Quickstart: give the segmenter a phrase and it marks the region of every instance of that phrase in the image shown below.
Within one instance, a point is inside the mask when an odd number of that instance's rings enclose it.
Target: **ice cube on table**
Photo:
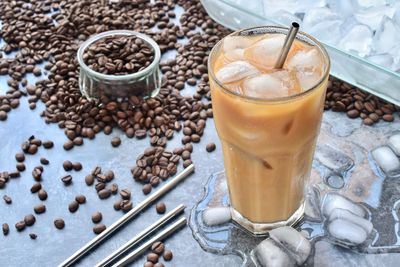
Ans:
[[[384,16],[386,16],[392,19],[396,10],[395,8],[387,5],[383,5],[381,6],[374,6],[364,9],[359,9],[359,11],[354,14],[354,18],[359,22],[362,24],[369,26],[372,30],[377,30],[380,25],[382,21]]]
[[[388,143],[389,146],[397,156],[400,156],[400,134],[397,134],[390,137]]]
[[[372,151],[372,156],[375,161],[376,161],[377,165],[381,168],[384,173],[390,176],[391,175],[395,175],[399,173],[400,173],[400,161],[399,159],[391,149],[387,146],[383,146],[376,149]]]
[[[266,239],[254,248],[251,254],[257,266],[268,267],[291,267],[295,266],[295,264],[288,254],[283,251],[274,241],[270,239]]]
[[[301,25],[303,29],[307,32],[313,26],[324,21],[338,20],[340,17],[337,13],[326,7],[319,7],[315,8],[312,8],[308,10],[306,10],[302,25]]]
[[[397,25],[393,20],[386,16],[384,16],[380,26],[376,31],[373,40],[373,46],[374,50],[378,53],[386,53],[400,43],[400,25]]]
[[[345,17],[352,16],[354,13],[357,7],[357,3],[353,0],[327,0],[327,4],[330,9],[338,14],[339,14],[339,16]]]
[[[308,29],[307,33],[316,38],[320,41],[328,44],[335,45],[337,44],[341,37],[340,25],[343,23],[341,20],[331,20],[327,21],[323,21],[312,26]]]
[[[278,35],[272,35],[255,43],[251,46],[245,49],[244,55],[246,60],[260,68],[270,68],[274,66],[279,56],[285,40],[285,35],[280,34]]]
[[[284,70],[271,73],[263,74],[246,79],[243,83],[242,91],[244,95],[252,97],[263,98],[267,99],[271,98],[284,97],[289,95],[289,90],[293,85],[293,79],[291,79],[289,72]]]
[[[366,241],[367,237],[367,234],[363,228],[358,225],[343,219],[336,219],[329,223],[327,227],[329,234],[335,239],[344,243],[348,245],[358,245]]]
[[[216,77],[220,82],[225,83],[229,83],[238,81],[252,75],[255,75],[259,73],[258,69],[249,63],[245,61],[235,61],[224,66],[216,72]]]
[[[223,39],[223,51],[226,58],[230,61],[243,60],[244,58],[244,49],[250,46],[254,41],[252,38],[240,36],[228,36]]]
[[[394,61],[392,56],[386,53],[384,54],[379,54],[368,56],[366,59],[378,65],[389,68],[393,65]]]
[[[368,26],[360,24],[356,24],[348,30],[342,38],[338,45],[341,48],[349,52],[354,52],[363,57],[369,55],[371,51],[372,41],[373,32]]]
[[[347,155],[336,149],[328,145],[318,145],[318,146],[315,153],[315,158],[321,163],[328,168],[337,172],[342,171],[348,170],[349,169],[354,165],[354,161]]]
[[[370,234],[373,228],[373,224],[368,220],[359,216],[358,216],[347,210],[338,208],[334,208],[329,217],[329,221],[333,221],[337,219],[342,219],[355,224],[363,228],[367,234],[368,235]]]
[[[326,194],[321,202],[321,210],[323,215],[328,219],[330,215],[334,209],[338,208],[347,210],[351,212],[356,215],[364,218],[366,216],[366,212],[364,208],[358,204],[343,196],[336,193],[331,192]]]
[[[285,226],[274,229],[269,232],[270,237],[276,242],[280,244],[282,247],[286,248],[291,257],[295,259],[296,263],[299,265],[303,264],[307,259],[311,251],[311,245],[309,241],[299,232],[293,228],[289,226]]]
[[[228,207],[211,207],[213,208],[208,208],[203,211],[203,220],[206,225],[210,226],[214,226],[223,224],[229,222],[231,218],[230,208]]]

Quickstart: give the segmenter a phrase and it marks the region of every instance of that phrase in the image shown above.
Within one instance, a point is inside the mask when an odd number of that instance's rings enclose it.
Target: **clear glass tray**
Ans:
[[[323,43],[329,53],[331,60],[331,75],[336,77],[362,89],[397,105],[400,105],[400,74],[381,66],[375,64],[363,58],[346,52],[334,46]],[[263,0],[256,0],[246,1],[246,5],[240,4],[245,1],[231,0],[201,0],[204,7],[213,19],[224,26],[233,30],[249,27],[264,25],[283,25],[274,19],[264,15]]]

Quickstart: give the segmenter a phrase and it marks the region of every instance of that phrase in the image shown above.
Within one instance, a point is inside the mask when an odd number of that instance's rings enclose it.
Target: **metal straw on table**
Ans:
[[[147,207],[163,195],[169,191],[181,181],[194,171],[194,166],[195,165],[191,164],[180,173],[165,184],[158,190],[143,201],[115,222],[108,228],[101,233],[86,244],[63,262],[57,266],[62,267],[70,266],[90,251],[97,245],[121,227]]]
[[[129,263],[136,259],[139,256],[145,252],[154,242],[163,240],[170,235],[175,232],[179,229],[186,225],[187,221],[186,218],[182,217],[181,218],[168,227],[148,241],[132,252],[112,266],[115,267],[125,266]]]
[[[185,209],[184,205],[181,204],[166,214],[158,220],[149,226],[132,239],[128,241],[122,246],[108,256],[100,262],[95,265],[95,267],[103,267],[108,265],[117,258],[125,253],[145,238],[163,226],[168,222],[175,217]]]

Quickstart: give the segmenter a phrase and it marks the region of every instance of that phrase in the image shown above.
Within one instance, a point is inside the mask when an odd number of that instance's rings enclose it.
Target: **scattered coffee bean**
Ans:
[[[97,211],[98,212],[93,213],[92,215],[92,219],[93,223],[99,223],[102,219],[102,213]]]
[[[109,197],[110,197],[111,193],[111,191],[109,189],[105,188],[101,190],[98,193],[99,198],[101,199],[105,199]]]
[[[117,210],[117,211],[121,209],[121,206],[122,200],[117,200],[113,205],[114,209]]]
[[[71,140],[67,140],[69,141],[66,141],[63,145],[64,150],[68,150],[67,151],[72,149],[74,145],[74,144]]]
[[[187,161],[186,159],[183,163],[183,167],[185,168],[189,166],[193,163],[189,158]]]
[[[99,182],[95,184],[95,188],[97,192],[101,191],[102,190],[106,187],[106,184],[102,182]]]
[[[33,144],[31,144],[28,149],[27,153],[29,154],[33,154],[32,155],[37,153],[38,149],[37,145]]]
[[[164,202],[160,202],[156,204],[156,209],[157,213],[162,214],[164,214],[166,211],[166,206]]]
[[[154,267],[164,267],[166,266],[162,263],[160,262],[156,262],[158,263],[154,264]]]
[[[71,161],[67,160],[66,159],[63,163],[63,167],[65,171],[71,171],[73,168],[73,163]]]
[[[80,194],[76,196],[75,199],[79,204],[84,204],[86,201],[86,197],[84,195]]]
[[[118,147],[121,143],[121,139],[118,137],[113,137],[111,141],[112,146],[114,147]]]
[[[164,251],[165,247],[163,243],[159,241],[158,241],[154,243],[153,243],[151,247],[152,252],[157,253],[155,254],[161,255]]]
[[[183,151],[181,156],[183,160],[187,160],[191,158],[191,153],[189,151],[185,150],[186,151]]]
[[[159,258],[158,254],[152,252],[148,254],[147,257],[147,261],[149,261],[153,263],[157,263]]]
[[[3,235],[5,236],[9,234],[9,225],[7,223],[3,223],[2,226]]]
[[[48,196],[46,191],[44,189],[40,189],[38,192],[38,195],[39,199],[43,201],[47,199]]]
[[[154,264],[151,262],[148,261],[144,263],[143,267],[154,267]]]
[[[112,183],[114,184],[111,184],[110,189],[111,193],[115,195],[116,194],[118,193],[118,185],[116,183]]]
[[[44,148],[49,149],[53,147],[54,145],[54,143],[52,141],[48,140],[42,142]]]
[[[5,111],[1,110],[0,111],[0,121],[5,121],[7,118],[7,113]]]
[[[34,233],[30,233],[29,235],[31,239],[35,240],[37,237],[38,236]]]
[[[6,204],[12,204],[12,200],[11,197],[7,196],[9,195],[4,195],[3,197],[3,201],[4,200]]]
[[[70,185],[72,183],[72,179],[73,179],[71,175],[66,175],[62,177],[61,180],[64,184],[65,185]]]
[[[40,160],[41,164],[46,165],[50,164],[49,163],[49,160],[48,160],[45,158],[41,158]]]
[[[74,145],[75,145],[79,146],[83,144],[83,138],[81,137],[77,137],[73,139],[73,141]]]
[[[169,261],[172,260],[173,256],[173,254],[171,250],[165,250],[163,254],[163,257],[165,261]]]
[[[121,210],[125,212],[127,212],[131,210],[133,206],[132,202],[129,200],[123,200],[120,205]]]
[[[208,145],[207,143],[206,150],[208,152],[213,152],[216,148],[216,147],[215,143],[209,143]]]
[[[68,206],[69,211],[72,213],[73,213],[77,211],[79,207],[79,203],[75,200],[71,202]]]
[[[122,199],[128,199],[128,201],[131,197],[131,193],[130,190],[126,189],[124,189],[120,191],[120,196],[121,194]]]
[[[18,153],[15,155],[15,159],[19,162],[23,162],[25,159],[25,155],[22,153]]]
[[[32,172],[32,174],[33,178],[37,181],[40,181],[41,180],[42,170],[39,168],[35,167]]]
[[[79,162],[74,162],[72,165],[72,166],[75,171],[79,171],[82,170],[82,164]]]
[[[145,195],[146,195],[150,193],[152,189],[152,188],[151,184],[145,184],[144,186],[143,184],[142,191]]]
[[[93,231],[95,234],[99,234],[103,232],[106,228],[107,227],[103,224],[98,224],[93,227]]]
[[[104,177],[105,175],[106,182],[109,182],[113,180],[114,178],[114,172],[111,170],[109,170],[105,173]]]
[[[37,182],[38,183],[33,184],[30,190],[32,192],[30,193],[35,193],[39,191],[42,187],[41,183]]]
[[[20,221],[16,223],[15,226],[15,227],[17,230],[19,232],[24,230],[26,226],[24,221]]]
[[[35,206],[34,209],[35,213],[37,214],[41,214],[45,212],[46,210],[46,206],[42,204],[39,204]]]
[[[89,186],[93,185],[94,181],[94,176],[91,174],[87,175],[85,177],[85,183]]]
[[[24,163],[21,162],[16,164],[16,169],[20,172],[22,172],[26,170],[26,167]]]
[[[36,219],[34,215],[32,214],[28,214],[30,215],[26,215],[24,218],[24,221],[26,226],[31,226],[35,223]]]
[[[63,219],[62,218],[58,218],[54,220],[54,224],[56,228],[60,230],[64,228],[65,227],[65,223]]]

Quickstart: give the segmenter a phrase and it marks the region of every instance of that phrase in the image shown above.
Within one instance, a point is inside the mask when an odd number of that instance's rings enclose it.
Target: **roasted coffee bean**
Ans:
[[[143,267],[154,267],[154,264],[151,262],[148,261],[144,263]]]
[[[4,110],[0,110],[0,121],[5,121],[7,118],[7,114]]]
[[[98,212],[93,213],[92,215],[92,219],[93,223],[99,223],[102,219],[102,213],[97,211]]]
[[[54,143],[52,141],[48,140],[42,142],[44,148],[49,149],[53,147],[54,145]]]
[[[106,187],[106,184],[102,182],[98,182],[97,184],[96,182],[95,188],[97,192],[101,191],[102,190]]]
[[[48,165],[49,164],[49,160],[48,160],[45,158],[40,158],[40,163],[44,165]]]
[[[69,211],[72,213],[73,213],[77,211],[79,207],[79,203],[75,200],[71,202],[68,206]]]
[[[102,170],[101,171],[101,167],[97,166],[92,170],[91,174],[94,176],[96,176],[100,174]]]
[[[191,165],[192,163],[192,162],[189,158],[187,161],[186,159],[183,163],[183,167],[185,168]]]
[[[186,151],[183,151],[181,156],[183,160],[186,160],[191,158],[191,153],[189,151],[185,150]]]
[[[85,176],[85,183],[89,186],[93,185],[94,181],[94,176],[91,174],[89,174]]]
[[[8,174],[10,178],[15,178],[20,177],[20,173],[17,171],[12,171],[14,172],[9,172]]]
[[[82,170],[82,164],[79,162],[74,162],[73,164],[72,162],[72,167],[75,171],[79,171]]]
[[[79,136],[73,139],[74,146],[75,145],[79,146],[83,144],[83,138]]]
[[[127,212],[131,210],[133,206],[132,202],[129,200],[123,200],[120,205],[121,206],[121,210],[125,212]]]
[[[15,159],[19,162],[23,162],[25,159],[25,155],[22,153],[19,153],[15,154]]]
[[[64,184],[65,185],[70,185],[72,183],[72,179],[73,179],[71,175],[66,175],[62,177],[61,180]]]
[[[121,143],[121,139],[118,137],[113,137],[111,141],[112,146],[114,147],[118,147]]]
[[[101,190],[98,193],[99,198],[101,199],[105,199],[109,197],[110,197],[111,193],[111,191],[109,189],[105,188]]]
[[[152,252],[157,254],[160,255],[164,252],[165,247],[163,243],[159,241],[158,241],[154,243],[153,243],[151,247]]]
[[[38,149],[37,145],[33,144],[32,144],[30,145],[29,146],[29,147],[27,151],[28,154],[32,154],[32,155],[37,153]]]
[[[106,226],[103,224],[98,224],[93,227],[93,231],[95,234],[99,234],[103,232],[105,229],[106,231]]]
[[[38,195],[39,199],[43,201],[47,199],[48,196],[46,191],[44,189],[40,189],[38,192]]]
[[[184,150],[186,150],[190,152],[191,154],[193,151],[193,145],[189,143],[190,144],[186,144],[184,147]]]
[[[106,176],[101,174],[98,174],[96,177],[96,179],[98,182],[105,183],[107,182]]]
[[[66,141],[63,145],[64,150],[68,150],[67,151],[72,149],[74,145],[74,144],[71,140],[67,140],[69,141]]]
[[[63,167],[65,171],[71,171],[73,168],[73,163],[71,161],[67,160],[66,159],[63,163]]]
[[[105,178],[106,182],[109,182],[113,180],[115,176],[114,177],[114,172],[112,170],[108,170],[105,174]]]
[[[20,221],[15,224],[15,228],[16,228],[18,232],[23,231],[25,229],[26,225],[24,221]]]
[[[347,116],[350,118],[355,118],[359,117],[360,114],[358,110],[354,109],[351,110],[350,109],[347,113]]]
[[[392,114],[384,114],[382,118],[383,120],[387,122],[391,122],[394,121],[394,118]]]
[[[157,262],[157,263],[152,266],[155,267],[165,267],[165,265],[163,263],[159,262]]]
[[[65,227],[65,223],[63,219],[62,218],[58,218],[54,220],[54,224],[56,228],[60,230],[64,228]]]
[[[112,183],[114,184],[111,184],[110,189],[111,193],[115,195],[116,194],[118,193],[118,185],[116,183]]]
[[[31,226],[35,223],[36,219],[34,215],[32,214],[28,214],[30,215],[26,215],[24,218],[24,221],[26,226]]]
[[[375,122],[370,118],[368,117],[364,119],[363,122],[365,125],[371,125]]]
[[[116,201],[113,205],[114,209],[116,210],[120,210],[121,208],[121,206],[122,200],[120,200]]]
[[[86,201],[86,197],[84,195],[80,194],[76,196],[75,199],[79,204],[84,204]]]
[[[32,192],[30,193],[35,193],[39,191],[42,187],[41,183],[37,182],[38,183],[33,184],[30,190]]]
[[[9,234],[9,225],[7,223],[3,223],[2,226],[3,235],[5,236]]]
[[[152,176],[150,179],[149,183],[150,183],[152,187],[156,187],[158,186],[160,182],[160,178],[156,176]]]
[[[152,252],[148,254],[147,257],[147,261],[149,261],[153,263],[157,263],[159,258],[159,256],[155,253]]]
[[[122,199],[128,199],[128,201],[131,197],[131,193],[129,189],[124,189],[120,191],[120,196],[121,194]]]
[[[12,200],[11,197],[7,196],[9,195],[4,195],[3,197],[3,201],[4,200],[6,204],[12,204]]]
[[[146,195],[150,193],[152,189],[152,188],[151,184],[145,184],[144,186],[143,184],[142,191],[145,195]]]
[[[20,172],[22,172],[26,170],[26,167],[24,163],[21,162],[16,164],[16,169]]]
[[[156,204],[156,209],[157,213],[162,214],[164,214],[166,211],[166,206],[164,202],[160,202]]]
[[[46,206],[42,204],[39,204],[35,206],[34,209],[35,213],[37,214],[41,214],[45,212],[46,210]]]
[[[173,254],[171,250],[165,250],[163,254],[163,257],[165,261],[169,261],[172,260],[173,256]]]
[[[35,233],[31,233],[30,232],[29,237],[34,240],[37,239],[37,235]]]

